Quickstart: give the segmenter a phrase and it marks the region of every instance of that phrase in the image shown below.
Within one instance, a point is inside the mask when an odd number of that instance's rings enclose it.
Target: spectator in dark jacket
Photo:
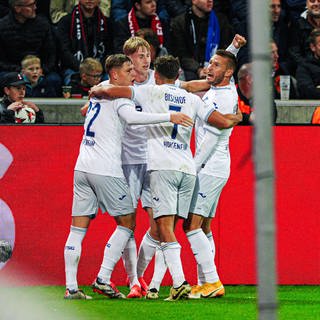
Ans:
[[[81,63],[79,69],[79,74],[74,74],[71,78],[70,86],[72,86],[71,93],[71,97],[76,98],[81,98],[85,96],[89,97],[89,91],[93,86],[98,85],[101,81],[102,76],[103,72],[103,67],[99,60],[92,58],[85,58]]]
[[[170,38],[171,44],[168,49],[173,55],[179,57],[180,61],[186,80],[205,78],[204,67],[209,62],[210,58],[218,48],[225,49],[233,39],[233,30],[226,17],[220,13],[216,13],[213,9],[213,2],[201,0],[192,0],[192,6],[184,13],[172,19],[171,24]]]
[[[4,18],[0,19],[0,79],[7,73],[14,71],[19,72],[21,67],[21,61],[26,55],[31,54],[38,56],[42,62],[42,67],[47,77],[48,82],[58,90],[61,86],[61,79],[55,71],[56,56],[55,53],[55,46],[50,25],[46,18],[36,15],[36,2],[33,0],[10,0],[11,10]]]
[[[21,74],[14,72],[9,72],[5,76],[1,81],[1,87],[4,91],[4,96],[0,104],[0,123],[16,123],[15,112],[20,109],[24,107],[28,107],[33,109],[35,113],[35,123],[44,123],[44,116],[42,111],[33,103],[29,101],[24,101],[25,93],[26,87],[25,89],[26,82]]]
[[[288,61],[288,40],[289,28],[287,23],[284,17],[281,13],[282,13],[281,4],[281,0],[272,0],[270,5],[271,9],[271,13],[272,25],[271,23],[272,31],[272,37],[277,46],[279,58],[278,61],[287,68],[290,69]]]
[[[297,65],[301,64],[306,57],[311,54],[310,48],[308,40],[311,32],[314,28],[320,28],[320,2],[318,1],[307,0],[306,2],[307,10],[302,14],[300,18],[292,23],[289,34],[290,37],[289,42],[289,57],[292,62],[294,70],[295,72]]]
[[[160,45],[167,47],[168,29],[166,21],[160,19],[156,12],[157,12],[157,4],[156,0],[133,0],[133,6],[127,16],[118,21],[114,23],[114,49],[115,53],[122,53],[123,45],[125,41],[131,37],[136,36],[137,31],[142,28],[150,28],[155,31],[159,39]]]
[[[32,55],[28,55],[22,60],[21,65],[22,68],[21,72],[26,82],[26,97],[58,97],[59,93],[55,91],[53,87],[49,85],[47,80],[45,76],[43,75],[43,71],[41,67],[41,60],[36,56]]]
[[[253,124],[254,118],[252,111],[252,100],[253,86],[252,67],[252,63],[247,63],[242,65],[239,70],[237,75],[238,81],[237,91],[238,93],[238,106],[242,114],[243,118],[239,125],[249,125]]]
[[[107,19],[103,14],[99,7],[99,0],[96,0],[89,2],[85,0],[79,0],[79,4],[74,7],[71,13],[61,18],[58,24],[58,30],[57,34],[60,46],[61,63],[64,79],[64,84],[69,85],[72,74],[79,72],[79,65],[85,58],[90,57],[96,58],[103,64],[107,55],[112,53],[112,45],[110,25],[108,25]]]
[[[289,70],[286,68],[286,64],[280,62],[279,59],[278,48],[275,42],[271,42],[271,55],[272,71],[273,91],[274,99],[280,99],[281,96],[280,91],[280,77],[283,75],[290,75]],[[298,95],[296,87],[296,81],[294,77],[290,76],[290,86],[289,99],[297,99]]]
[[[249,12],[249,2],[246,0],[231,0],[230,3],[231,11],[230,15],[231,25],[234,31],[234,33],[243,35],[247,40],[250,44],[250,35],[248,31],[248,26],[249,20],[248,22]],[[249,45],[242,48],[237,56],[238,67],[239,69],[243,63],[248,63],[252,60],[250,56]]]
[[[310,49],[313,54],[307,58],[306,58],[304,62],[298,65],[297,71],[296,73],[297,85],[301,98],[308,99],[320,99],[320,29],[316,29],[311,32],[310,39]]]

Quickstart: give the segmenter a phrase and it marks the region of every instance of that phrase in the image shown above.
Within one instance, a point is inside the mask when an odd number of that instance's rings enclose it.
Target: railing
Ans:
[[[52,98],[35,98],[26,100],[32,101],[44,111],[46,123],[64,124],[73,123],[78,123],[80,124],[84,122],[84,118],[80,115],[80,108],[86,103],[87,99],[74,99]],[[320,100],[275,100],[278,113],[277,124],[310,124],[312,115],[316,107],[320,105]]]

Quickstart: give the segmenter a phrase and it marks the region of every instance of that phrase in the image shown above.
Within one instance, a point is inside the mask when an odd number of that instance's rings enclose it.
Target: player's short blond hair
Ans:
[[[96,59],[90,57],[85,59],[80,63],[79,70],[80,75],[82,74],[86,74],[94,72],[98,72],[102,73],[103,71],[103,67],[100,61]]]
[[[41,62],[40,58],[34,55],[28,55],[24,57],[21,62],[21,66],[23,69],[27,68],[31,65],[35,64],[39,64],[41,67]]]
[[[126,41],[123,46],[123,53],[128,56],[136,52],[140,47],[145,47],[150,53],[150,46],[148,42],[142,38],[140,37],[132,37],[127,40]]]

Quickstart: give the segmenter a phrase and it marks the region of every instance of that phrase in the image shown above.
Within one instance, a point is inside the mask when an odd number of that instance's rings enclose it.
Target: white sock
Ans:
[[[163,252],[165,261],[171,275],[173,282],[173,287],[178,288],[185,281],[185,277],[184,274],[180,257],[181,247],[178,242],[162,242],[161,244],[161,248]]]
[[[205,278],[205,282],[213,283],[219,280],[219,279],[214,262],[214,258],[209,240],[200,227],[199,229],[193,230],[187,233],[186,234],[188,239],[191,246],[192,251],[194,255],[198,265],[200,266],[200,272],[202,271],[203,275],[200,276]]]
[[[134,236],[134,234],[132,234],[127,243],[122,255],[124,266],[130,282],[130,288],[131,288],[135,285],[141,286],[140,285],[137,275],[137,251],[136,244]]]
[[[158,289],[156,290],[159,291],[161,283],[163,279],[166,272],[167,268],[165,261],[163,252],[159,246],[158,246],[156,250],[155,256],[154,271],[152,279],[149,286],[150,290],[152,288]]]
[[[202,285],[206,282],[206,280],[204,274],[200,265],[198,263],[197,266],[197,284],[201,286]]]
[[[103,259],[100,270],[98,274],[98,277],[101,282],[109,284],[110,282],[111,275],[113,271],[115,265],[119,260],[126,245],[129,239],[133,233],[133,231],[127,228],[118,225],[114,232],[109,239],[109,240],[105,247]]]
[[[197,264],[198,284],[199,285],[201,285],[205,283],[205,277],[202,270],[201,266]],[[213,256],[215,259],[215,245],[213,237],[212,232],[210,232],[206,234],[206,235],[210,243],[211,248],[212,250]]]
[[[147,231],[143,238],[139,248],[137,266],[137,272],[138,278],[142,277],[143,276],[146,269],[153,257],[156,251],[157,246],[159,246],[159,241],[156,240],[152,238],[148,231]]]
[[[78,290],[77,276],[78,266],[81,254],[83,237],[85,237],[87,229],[85,228],[80,228],[71,226],[69,235],[65,245],[64,252],[65,267],[66,281],[66,287],[70,290]]]
[[[211,248],[214,256],[215,258],[215,252],[216,252],[214,240],[212,232],[210,232],[206,234],[207,237],[210,243]]]
[[[212,232],[210,232],[206,234],[207,237],[209,241],[211,248],[213,256],[213,262],[216,274],[217,274],[217,279],[216,281],[220,280],[219,279],[219,275],[218,275],[215,263],[215,259],[216,249],[214,239]]]

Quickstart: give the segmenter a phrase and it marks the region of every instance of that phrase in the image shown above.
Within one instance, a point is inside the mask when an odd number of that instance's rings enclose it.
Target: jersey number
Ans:
[[[88,111],[88,115],[90,111],[94,111],[94,114],[90,120],[86,129],[85,135],[90,137],[94,137],[95,136],[95,132],[93,131],[91,131],[91,127],[93,124],[93,123],[97,117],[100,111],[101,106],[99,105],[101,104],[97,103],[93,106],[91,101],[89,107]]]
[[[176,138],[178,131],[178,125],[176,124],[174,124],[173,129],[171,134],[171,138],[174,139]],[[169,106],[169,110],[176,111],[176,112],[180,112],[181,108],[180,106],[171,106],[173,105]]]

